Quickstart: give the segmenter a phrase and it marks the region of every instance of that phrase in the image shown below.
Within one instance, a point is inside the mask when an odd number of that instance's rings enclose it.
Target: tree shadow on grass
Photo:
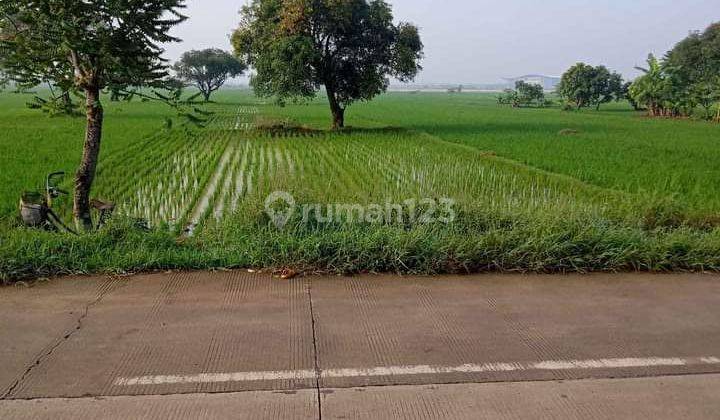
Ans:
[[[256,124],[255,130],[259,133],[269,135],[272,137],[297,137],[320,136],[326,136],[331,135],[340,136],[364,134],[379,135],[387,135],[408,134],[413,130],[407,128],[394,126],[376,127],[354,127],[350,126],[340,129],[321,129],[299,124],[291,120],[265,120]]]

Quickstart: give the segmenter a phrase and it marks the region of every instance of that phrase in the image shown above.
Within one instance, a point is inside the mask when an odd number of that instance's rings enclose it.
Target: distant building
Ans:
[[[518,81],[522,81],[526,83],[539,85],[543,86],[544,90],[549,91],[555,90],[561,79],[560,77],[555,77],[540,75],[527,75],[514,78],[507,78],[505,79],[509,84],[514,85]]]

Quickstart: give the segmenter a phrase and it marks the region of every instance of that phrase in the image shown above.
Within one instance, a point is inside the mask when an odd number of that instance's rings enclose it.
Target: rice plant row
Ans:
[[[274,190],[288,191],[302,201],[317,203],[354,204],[401,203],[407,200],[450,198],[456,201],[461,209],[478,208],[501,214],[533,213],[560,214],[582,211],[602,216],[627,197],[619,193],[590,188],[578,183],[538,171],[515,167],[510,163],[457,145],[445,143],[427,135],[404,130],[368,130],[333,133],[289,131],[285,134],[267,133],[253,130],[259,108],[242,106],[226,113],[221,108],[204,131],[169,131],[104,161],[99,191],[118,204],[121,213],[144,219],[154,226],[165,225],[176,230],[189,226],[201,229],[205,223],[221,224],[242,209],[245,201],[258,205]],[[242,124],[249,124],[250,130],[241,129]]]
[[[186,233],[191,234],[208,218],[212,216],[217,220],[221,219],[225,213],[234,210],[245,191],[252,191],[254,179],[252,173],[249,177],[245,176],[249,160],[253,157],[249,155],[250,149],[246,133],[255,128],[255,118],[259,111],[257,107],[240,106],[233,114],[224,114],[220,109],[219,114],[215,119],[213,125],[227,140],[221,156],[214,169],[207,185],[199,196],[190,216],[187,221]]]
[[[212,223],[221,224],[241,209],[245,200],[259,207],[269,194],[278,190],[290,192],[300,202],[331,204],[369,204],[400,203],[411,200],[450,198],[457,202],[459,209],[481,209],[494,214],[515,215],[519,213],[558,216],[581,212],[604,218],[624,200],[630,199],[628,195],[589,186],[539,171],[516,167],[511,163],[452,144],[447,144],[427,136],[401,130],[382,130],[342,133],[311,133],[304,135],[289,131],[288,136],[257,133],[250,135],[235,133],[232,141],[237,143],[226,166],[213,199]]]
[[[118,205],[117,213],[142,219],[152,226],[166,225],[174,229],[180,227],[188,218],[229,140],[229,136],[223,132],[215,130],[211,127],[204,131],[169,131],[140,142],[134,147],[104,160],[99,170],[96,195],[112,201]]]

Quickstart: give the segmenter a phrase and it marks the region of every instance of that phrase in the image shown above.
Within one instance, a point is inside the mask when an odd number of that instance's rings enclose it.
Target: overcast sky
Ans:
[[[720,5],[716,0],[441,0],[391,0],[396,20],[413,22],[420,27],[425,49],[424,70],[416,81],[422,83],[495,83],[502,78],[532,73],[559,75],[571,65],[579,61],[595,64],[603,64],[630,77],[635,75],[633,67],[643,63],[648,53],[663,54],[692,30],[702,30],[714,21],[720,21]],[[174,31],[185,42],[169,47],[166,55],[175,61],[184,50],[217,47],[230,50],[229,35],[239,22],[238,11],[246,0],[188,0],[186,12],[190,19]]]

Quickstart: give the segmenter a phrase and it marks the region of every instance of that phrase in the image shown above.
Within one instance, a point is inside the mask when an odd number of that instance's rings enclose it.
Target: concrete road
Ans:
[[[492,276],[417,278],[381,277],[280,279],[242,272],[145,275],[127,278],[69,278],[29,287],[0,288],[0,418],[314,418],[625,418],[720,418],[720,277],[705,275]]]

